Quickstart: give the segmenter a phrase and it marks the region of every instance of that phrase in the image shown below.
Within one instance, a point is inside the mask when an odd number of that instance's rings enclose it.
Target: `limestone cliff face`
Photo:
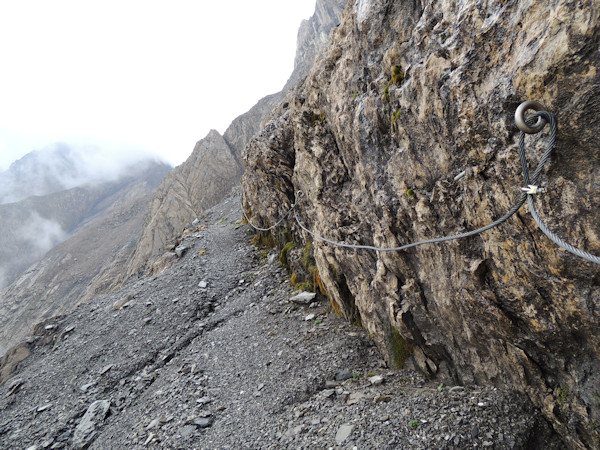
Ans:
[[[547,181],[546,193],[535,200],[547,225],[569,242],[600,256],[600,96],[600,49],[600,5],[559,0],[546,2],[425,0],[413,2],[385,0],[350,0],[330,44],[318,60],[303,85],[290,93],[275,117],[244,150],[243,205],[256,224],[273,224],[287,211],[299,190],[305,194],[296,210],[306,226],[318,234],[337,241],[388,247],[478,228],[503,215],[517,201],[522,184],[513,116],[516,107],[526,99],[538,100],[557,116],[560,131],[557,149],[542,177]],[[562,250],[542,235],[525,206],[505,224],[472,238],[391,253],[345,249],[316,241],[312,242],[319,275],[335,307],[367,329],[392,364],[401,364],[409,351],[412,362],[426,372],[458,381],[513,386],[525,391],[572,447],[598,447],[600,414],[600,268]],[[535,165],[547,141],[548,130],[526,139],[530,165]],[[314,240],[290,218],[285,223],[299,244]],[[467,175],[455,181],[455,176],[465,170]]]

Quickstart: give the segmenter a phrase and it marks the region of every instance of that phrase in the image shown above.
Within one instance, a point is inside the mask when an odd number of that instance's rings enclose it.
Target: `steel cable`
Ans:
[[[529,116],[526,121],[527,125],[536,125],[538,131],[549,123],[551,131],[548,144],[531,178],[525,153],[525,132],[521,132],[519,138],[519,155],[525,187],[521,189],[523,193],[515,204],[504,216],[485,226],[471,231],[443,237],[424,240],[395,247],[378,247],[369,245],[351,244],[332,240],[319,235],[312,231],[302,223],[295,209],[301,199],[303,192],[299,191],[294,203],[291,207],[276,224],[268,228],[260,228],[253,225],[244,212],[244,216],[250,225],[258,231],[268,231],[278,226],[293,210],[295,219],[300,228],[319,240],[340,247],[355,249],[364,249],[382,252],[399,251],[426,244],[445,242],[468,237],[479,234],[500,225],[505,222],[517,212],[527,200],[532,216],[543,233],[556,244],[575,255],[593,263],[600,264],[600,257],[591,254],[571,245],[554,234],[541,219],[534,204],[533,197],[539,192],[544,191],[537,186],[542,171],[555,147],[557,136],[557,122],[553,115],[546,111],[539,111]]]

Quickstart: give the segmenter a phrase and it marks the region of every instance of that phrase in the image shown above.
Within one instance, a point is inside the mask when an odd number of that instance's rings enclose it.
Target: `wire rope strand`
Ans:
[[[242,212],[244,217],[250,226],[256,230],[264,232],[269,231],[279,226],[287,217],[291,212],[296,207],[303,195],[303,191],[298,191],[296,196],[295,201],[284,215],[280,218],[278,222],[271,226],[267,228],[263,228],[256,226],[252,224],[246,213],[242,207]]]

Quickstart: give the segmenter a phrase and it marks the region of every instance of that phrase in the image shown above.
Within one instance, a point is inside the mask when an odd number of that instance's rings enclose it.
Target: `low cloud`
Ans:
[[[157,161],[157,157],[143,151],[129,150],[120,150],[116,148],[102,148],[91,145],[58,143],[30,153],[12,164],[8,170],[0,174],[0,204],[14,202],[21,200],[32,195],[44,195],[66,189],[116,180],[131,173],[135,170],[143,169],[150,161]]]
[[[41,257],[52,248],[63,241],[68,237],[67,233],[63,230],[59,223],[50,219],[42,217],[36,212],[32,212],[28,220],[21,228],[16,236],[25,243],[30,244],[32,251],[36,253],[36,258]]]
[[[6,285],[6,280],[5,269],[2,267],[0,267],[0,292]]]

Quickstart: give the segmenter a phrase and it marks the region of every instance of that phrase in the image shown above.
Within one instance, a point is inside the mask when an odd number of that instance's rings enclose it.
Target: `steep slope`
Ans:
[[[27,266],[39,259],[0,293],[0,355],[29,332],[32,326],[41,320],[67,311],[99,290],[106,284],[106,275],[122,269],[122,265],[134,250],[152,195],[161,179],[170,168],[162,163],[149,162],[139,166],[135,172],[117,182],[103,183],[99,185],[75,188],[42,197],[31,197],[21,202],[0,206],[0,214],[3,264],[15,259],[13,268]],[[51,238],[60,238],[63,242],[55,246]],[[37,222],[31,222],[32,213],[39,218]]]
[[[48,183],[44,186],[52,192],[46,195],[30,196],[23,200],[0,205],[0,279],[0,289],[14,281],[16,277],[53,247],[75,233],[85,222],[110,210],[111,205],[106,201],[120,195],[138,195],[133,186],[140,180],[148,181],[150,186],[156,186],[156,178],[165,174],[170,169],[167,165],[148,160],[129,168],[129,174],[113,181],[108,180],[84,183],[80,180],[80,186],[68,189],[61,189],[61,182],[65,180],[65,174],[50,170],[36,171],[46,180],[56,180],[52,185],[59,190],[54,192]],[[23,173],[24,181],[20,181],[16,184],[26,186],[30,175]],[[81,171],[73,171],[72,176],[82,177]],[[32,189],[37,192],[40,186],[33,183]],[[73,161],[67,158],[63,161]]]
[[[451,1],[397,2],[389,0],[351,0],[331,42],[302,86],[293,92],[278,109],[279,113],[245,149],[244,207],[257,225],[275,224],[303,192],[296,211],[303,224],[320,235],[343,243],[388,247],[476,229],[504,215],[519,198],[523,182],[517,148],[518,132],[512,119],[516,108],[524,99],[538,100],[557,116],[560,125],[557,149],[541,174],[547,191],[534,200],[548,226],[568,242],[600,256],[600,172],[599,77],[600,8],[597,3],[497,1]],[[408,355],[425,372],[458,382],[514,386],[527,393],[574,449],[599,447],[600,396],[600,267],[562,250],[542,233],[525,207],[505,223],[475,237],[395,252],[350,249],[323,243],[301,230],[293,214],[284,222],[299,246],[312,241],[320,281],[337,309],[367,329],[391,364],[401,365]],[[548,142],[549,125],[540,134],[525,139],[531,172]],[[276,228],[275,237],[287,234]]]

